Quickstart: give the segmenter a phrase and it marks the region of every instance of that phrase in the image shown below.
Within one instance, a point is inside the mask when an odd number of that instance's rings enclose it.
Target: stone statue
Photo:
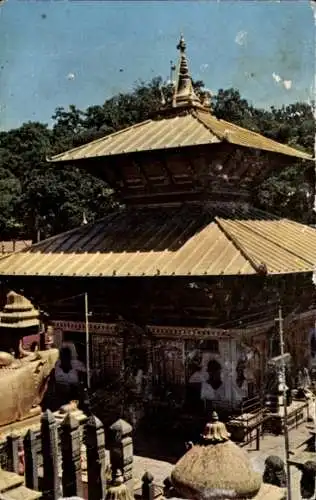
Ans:
[[[24,357],[17,359],[7,352],[0,352],[0,391],[1,395],[0,416],[0,426],[10,424],[28,417],[30,410],[40,403],[45,392],[48,379],[51,372],[58,358],[58,349],[50,349],[45,351],[38,351],[35,353],[26,353],[24,350]]]
[[[307,461],[305,464],[300,467],[302,474],[300,483],[300,487],[301,497],[305,499],[310,499],[314,496],[315,492],[315,488],[316,466],[316,462],[311,461]]]
[[[265,467],[263,477],[263,482],[267,484],[271,484],[285,489],[287,481],[286,478],[285,466],[283,460],[277,456],[269,456],[265,461]]]
[[[28,417],[32,409],[39,405],[45,392],[50,374],[58,360],[58,350],[54,349],[33,352],[23,349],[23,337],[30,335],[38,335],[41,329],[40,313],[26,297],[11,290],[7,295],[7,302],[0,314],[0,392],[1,396],[0,415],[0,426],[10,424]]]

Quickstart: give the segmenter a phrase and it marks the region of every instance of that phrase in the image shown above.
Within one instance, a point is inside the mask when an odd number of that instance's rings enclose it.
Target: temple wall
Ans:
[[[226,332],[202,328],[159,327],[150,326],[137,349],[145,352],[146,362],[142,361],[138,352],[132,371],[140,392],[146,392],[146,396],[154,399],[169,394],[180,403],[190,397],[202,401],[217,400],[233,406],[238,405],[242,398],[252,397],[260,389],[267,353],[262,351],[267,349],[266,334],[260,333],[254,337],[251,345],[245,344],[241,339],[241,332]],[[89,327],[91,342],[91,370],[95,380],[119,380],[122,375],[124,366],[129,350],[135,348],[132,334],[129,343],[129,335],[125,341],[115,324],[97,323],[90,322]],[[85,332],[85,322],[56,321],[54,330],[59,338],[69,333],[81,335]],[[205,389],[209,384],[205,385],[209,378],[210,368],[214,361],[219,364],[221,383],[220,390],[214,394],[211,390],[202,392],[202,385]],[[146,389],[140,379],[147,379]]]
[[[255,331],[245,336],[242,330],[232,330],[225,333],[216,329],[150,326],[140,348],[145,352],[146,366],[138,361],[134,367],[135,377],[145,376],[151,380],[151,387],[150,391],[153,396],[161,394],[162,388],[172,393],[177,400],[185,400],[190,383],[204,383],[208,378],[208,363],[213,360],[220,364],[223,387],[219,394],[221,399],[234,404],[242,397],[252,397],[263,389],[267,359],[272,356],[271,338],[278,338],[278,327],[268,324],[259,331]],[[90,322],[89,326],[91,341],[91,367],[96,379],[117,380],[122,374],[124,359],[124,341],[115,324],[99,323]],[[293,376],[302,366],[316,367],[316,349],[315,310],[297,316],[289,322],[285,322],[284,331],[286,350],[291,353]],[[83,335],[85,331],[85,322],[56,321],[54,330],[56,337],[60,341],[67,331]],[[131,347],[135,348],[132,334],[131,336]],[[238,375],[241,386],[237,384]],[[315,339],[312,343],[314,333]]]

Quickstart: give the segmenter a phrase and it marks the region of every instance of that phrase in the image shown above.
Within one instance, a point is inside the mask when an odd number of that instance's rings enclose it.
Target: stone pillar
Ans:
[[[109,437],[110,459],[113,474],[117,470],[121,470],[123,475],[124,481],[131,492],[133,489],[133,443],[131,435],[133,429],[131,425],[122,419],[118,419],[109,429]]]
[[[8,461],[9,463],[8,470],[17,474],[19,473],[19,436],[16,434],[12,434],[7,437],[8,453]]]
[[[69,413],[68,413],[61,425],[61,441],[62,463],[62,479],[63,497],[69,497],[74,496],[83,497],[83,490],[81,470],[81,453],[80,432],[79,423],[75,417]]]
[[[101,500],[105,498],[106,492],[106,482],[105,471],[106,467],[105,450],[105,439],[103,426],[100,420],[92,414],[87,421],[85,431],[85,440],[87,460],[88,490],[88,500]]]
[[[41,420],[41,439],[42,445],[43,467],[43,484],[41,489],[43,490],[43,498],[46,500],[56,500],[61,497],[58,464],[58,433],[57,424],[53,414],[50,410],[46,410],[42,415]]]
[[[38,473],[37,450],[37,446],[35,433],[29,429],[25,436],[24,441],[24,449],[25,471],[25,481],[26,487],[34,490],[38,490]]]
[[[316,465],[316,462],[312,461],[307,461],[300,467],[302,474],[300,484],[300,490],[301,498],[305,499],[309,499],[314,498],[315,492]]]

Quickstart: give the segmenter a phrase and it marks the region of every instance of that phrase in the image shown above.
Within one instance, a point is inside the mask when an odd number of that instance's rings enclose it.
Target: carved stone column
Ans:
[[[34,490],[38,490],[38,474],[37,451],[37,446],[35,433],[29,429],[25,436],[24,441],[24,446],[25,468],[25,483],[27,487]]]
[[[83,489],[81,473],[81,448],[79,423],[75,417],[68,413],[61,426],[62,427],[61,440],[62,464],[62,475],[63,497],[69,497],[74,496],[83,497]]]
[[[7,437],[8,454],[9,470],[9,471],[14,472],[17,474],[19,473],[19,435],[17,434],[12,434]]]
[[[122,470],[123,477],[126,484],[131,492],[133,489],[133,443],[131,435],[133,429],[131,425],[122,419],[118,419],[109,429],[109,438],[110,458],[113,475],[118,470]]]
[[[92,414],[87,421],[85,431],[85,440],[87,459],[88,490],[88,500],[100,500],[105,498],[106,492],[106,482],[105,471],[106,467],[105,450],[105,439],[103,426],[101,421]]]
[[[58,470],[58,434],[57,423],[53,414],[50,410],[46,410],[43,414],[41,420],[41,437],[43,461],[43,484],[42,488],[43,492],[43,498],[46,500],[57,500],[60,496],[60,484]]]

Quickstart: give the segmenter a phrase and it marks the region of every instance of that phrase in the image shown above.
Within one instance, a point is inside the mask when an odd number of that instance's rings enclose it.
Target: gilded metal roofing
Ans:
[[[209,113],[198,111],[194,113],[200,121],[214,134],[222,139],[226,139],[229,143],[245,147],[268,151],[295,157],[312,160],[312,156],[302,151],[300,151],[287,145],[279,143],[260,134],[233,124],[224,120],[219,120]]]
[[[158,120],[149,120],[109,135],[73,149],[67,152],[54,156],[51,161],[71,161],[86,158],[90,158],[113,155],[126,154],[134,152],[155,150],[205,144],[211,144],[221,142],[219,138],[211,133],[207,128],[190,114],[183,116],[179,116]]]
[[[263,264],[269,274],[277,274],[313,271],[316,260],[316,230],[312,228],[284,219],[267,216],[261,212],[244,209],[232,213],[232,209],[190,206],[178,208],[135,208],[118,211],[93,224],[86,225],[43,241],[27,249],[0,259],[0,276],[82,276],[89,277],[164,276],[241,275],[256,274]]]
[[[74,161],[80,159],[102,157],[148,151],[199,145],[207,145],[227,141],[235,145],[267,151],[305,159],[313,158],[308,154],[272,140],[254,132],[222,120],[219,120],[209,113],[201,110],[192,110],[190,113],[157,120],[149,120],[96,140],[52,157],[49,161],[60,162]]]

